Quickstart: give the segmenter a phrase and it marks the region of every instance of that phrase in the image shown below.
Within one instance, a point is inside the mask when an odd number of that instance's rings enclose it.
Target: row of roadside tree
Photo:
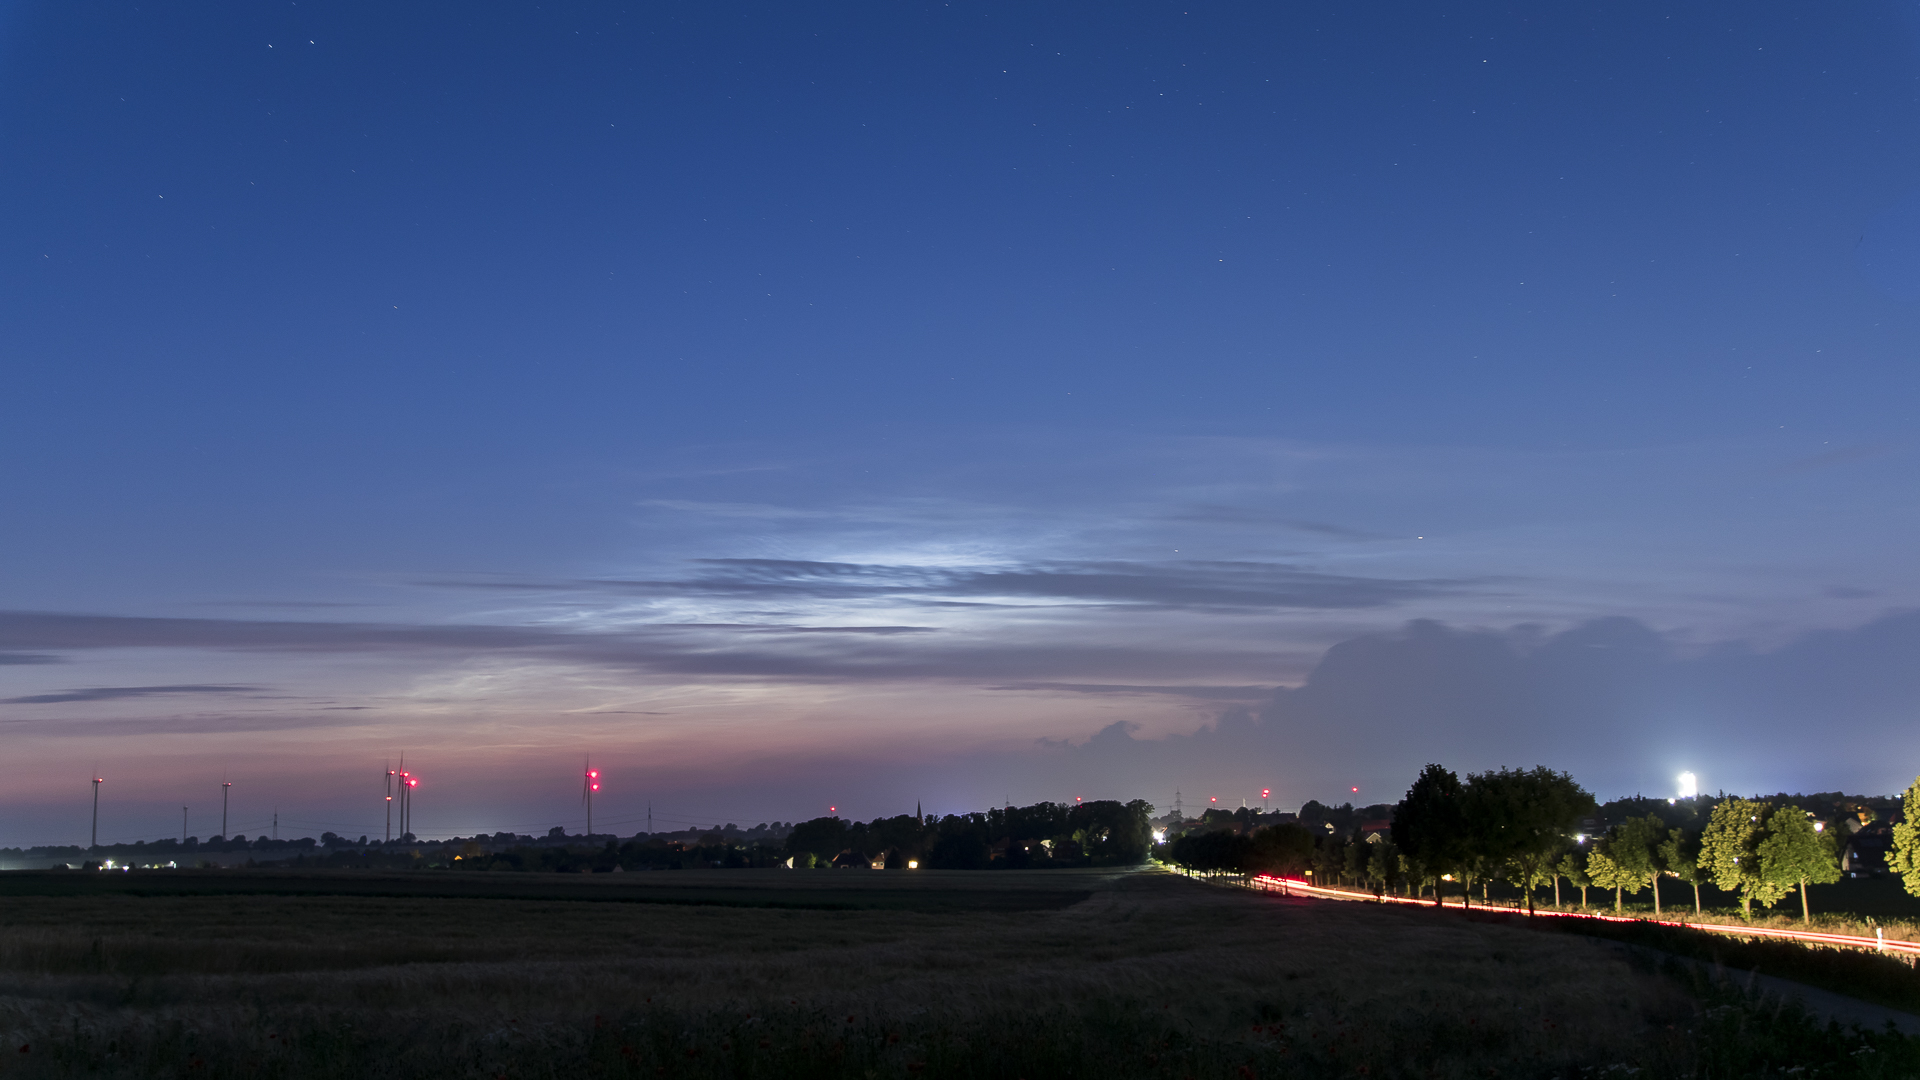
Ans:
[[[1389,830],[1338,836],[1290,822],[1243,831],[1228,829],[1190,831],[1174,840],[1163,857],[1177,865],[1201,872],[1307,874],[1322,880],[1440,899],[1453,890],[1471,903],[1475,884],[1486,902],[1492,882],[1505,882],[1523,891],[1530,911],[1538,891],[1551,888],[1557,906],[1563,884],[1579,889],[1583,908],[1590,888],[1613,891],[1616,911],[1626,897],[1651,890],[1655,912],[1660,910],[1659,882],[1668,878],[1692,887],[1695,912],[1701,909],[1700,887],[1708,884],[1738,897],[1748,918],[1756,901],[1766,907],[1797,892],[1803,917],[1810,918],[1807,886],[1839,880],[1841,830],[1790,801],[1720,796],[1700,821],[1675,824],[1653,812],[1624,818],[1597,835],[1584,835],[1581,822],[1593,820],[1596,800],[1567,774],[1542,767],[1489,771],[1464,778],[1438,764],[1427,766],[1392,811]],[[1889,868],[1902,877],[1908,892],[1920,897],[1920,778],[1903,795],[1904,820],[1895,822]]]

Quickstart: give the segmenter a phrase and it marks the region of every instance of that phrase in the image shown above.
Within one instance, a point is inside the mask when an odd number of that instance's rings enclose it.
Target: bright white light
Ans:
[[[1698,793],[1697,776],[1691,771],[1681,773],[1677,778],[1678,791],[1677,796],[1681,799],[1690,799],[1696,797]]]
[[[1154,843],[1158,844],[1164,842],[1166,836],[1166,832],[1163,828],[1162,830],[1155,830],[1152,835]]]

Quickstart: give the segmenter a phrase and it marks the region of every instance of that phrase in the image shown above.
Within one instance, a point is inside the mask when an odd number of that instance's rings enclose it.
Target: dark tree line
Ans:
[[[862,860],[893,866],[914,862],[926,867],[947,869],[1026,868],[1127,865],[1145,861],[1151,841],[1151,805],[1140,799],[1126,803],[1104,800],[1077,804],[1044,802],[1025,807],[1003,807],[977,813],[919,818],[909,814],[862,823],[827,817],[796,824],[785,845],[795,867]]]
[[[1470,904],[1476,884],[1487,903],[1492,882],[1502,881],[1522,890],[1532,911],[1537,891],[1550,887],[1557,907],[1564,883],[1578,889],[1582,908],[1592,887],[1612,891],[1617,911],[1626,896],[1651,891],[1654,912],[1662,911],[1661,883],[1667,879],[1690,888],[1695,913],[1701,911],[1701,887],[1709,884],[1738,897],[1749,916],[1754,901],[1769,905],[1797,893],[1803,918],[1810,918],[1809,886],[1837,880],[1843,837],[1879,812],[1866,801],[1841,795],[1752,799],[1724,796],[1676,800],[1620,799],[1603,808],[1568,775],[1543,768],[1497,770],[1461,777],[1436,763],[1426,767],[1391,813],[1390,829],[1335,831],[1293,823],[1262,825],[1259,813],[1212,811],[1168,847],[1167,860],[1196,872],[1300,874],[1321,882],[1432,896],[1436,905],[1451,891]],[[1890,868],[1920,894],[1920,831],[1897,823]],[[1825,820],[1799,805],[1831,803],[1840,809]],[[1920,808],[1920,780],[1905,798]],[[1611,826],[1598,828],[1601,810]]]
[[[856,867],[971,869],[1126,865],[1145,861],[1151,840],[1149,803],[1100,801],[1074,805],[1047,803],[967,814],[938,816],[903,815],[860,822],[828,816],[796,824],[782,839],[740,843],[713,833],[694,844],[652,836],[595,846],[518,846],[503,850],[482,850],[477,846],[450,865],[457,870],[600,872],[692,868],[744,868],[790,866],[795,868]]]

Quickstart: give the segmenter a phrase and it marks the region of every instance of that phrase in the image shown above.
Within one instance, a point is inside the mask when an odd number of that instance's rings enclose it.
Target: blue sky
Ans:
[[[1920,23],[1905,5],[1369,5],[409,6],[282,4],[157,9],[17,3],[0,9],[0,723],[9,731],[1,844],[78,836],[90,769],[111,777],[113,836],[163,835],[227,773],[250,815],[367,832],[384,763],[404,751],[429,783],[418,820],[428,832],[575,825],[578,757],[594,752],[623,823],[654,805],[703,824],[1075,796],[1147,796],[1396,797],[1422,763],[1566,767],[1603,796],[1664,789],[1682,767],[1728,790],[1892,790],[1920,770],[1904,672],[1912,663],[1915,348],[1920,288]],[[1803,735],[1810,723],[1884,747],[1870,756]]]

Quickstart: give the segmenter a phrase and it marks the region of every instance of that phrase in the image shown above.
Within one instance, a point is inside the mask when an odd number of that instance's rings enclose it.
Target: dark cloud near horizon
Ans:
[[[258,692],[261,688],[253,686],[220,684],[181,684],[175,685],[100,687],[82,688],[51,693],[0,699],[0,704],[45,704],[79,702],[94,702],[158,696],[243,693]]]
[[[0,666],[32,666],[57,664],[65,662],[63,658],[56,655],[40,653],[30,653],[0,652]]]
[[[1341,797],[1340,778],[1352,778],[1366,801],[1393,801],[1424,763],[1437,761],[1462,770],[1541,764],[1570,770],[1604,798],[1641,792],[1665,796],[1678,770],[1691,769],[1707,787],[1741,791],[1896,791],[1920,773],[1920,726],[1913,723],[1913,702],[1920,699],[1920,613],[1900,613],[1851,629],[1813,632],[1770,650],[1733,642],[1702,651],[1683,649],[1637,620],[1616,617],[1592,621],[1559,633],[1460,629],[1421,619],[1393,632],[1360,635],[1331,647],[1301,687],[1277,689],[1265,703],[1232,707],[1194,734],[1137,739],[1129,722],[1117,722],[1082,743],[1044,755],[1069,775],[1149,784],[1162,777],[1187,777],[1190,785],[1240,777],[1245,787],[1287,786],[1299,797]]]

